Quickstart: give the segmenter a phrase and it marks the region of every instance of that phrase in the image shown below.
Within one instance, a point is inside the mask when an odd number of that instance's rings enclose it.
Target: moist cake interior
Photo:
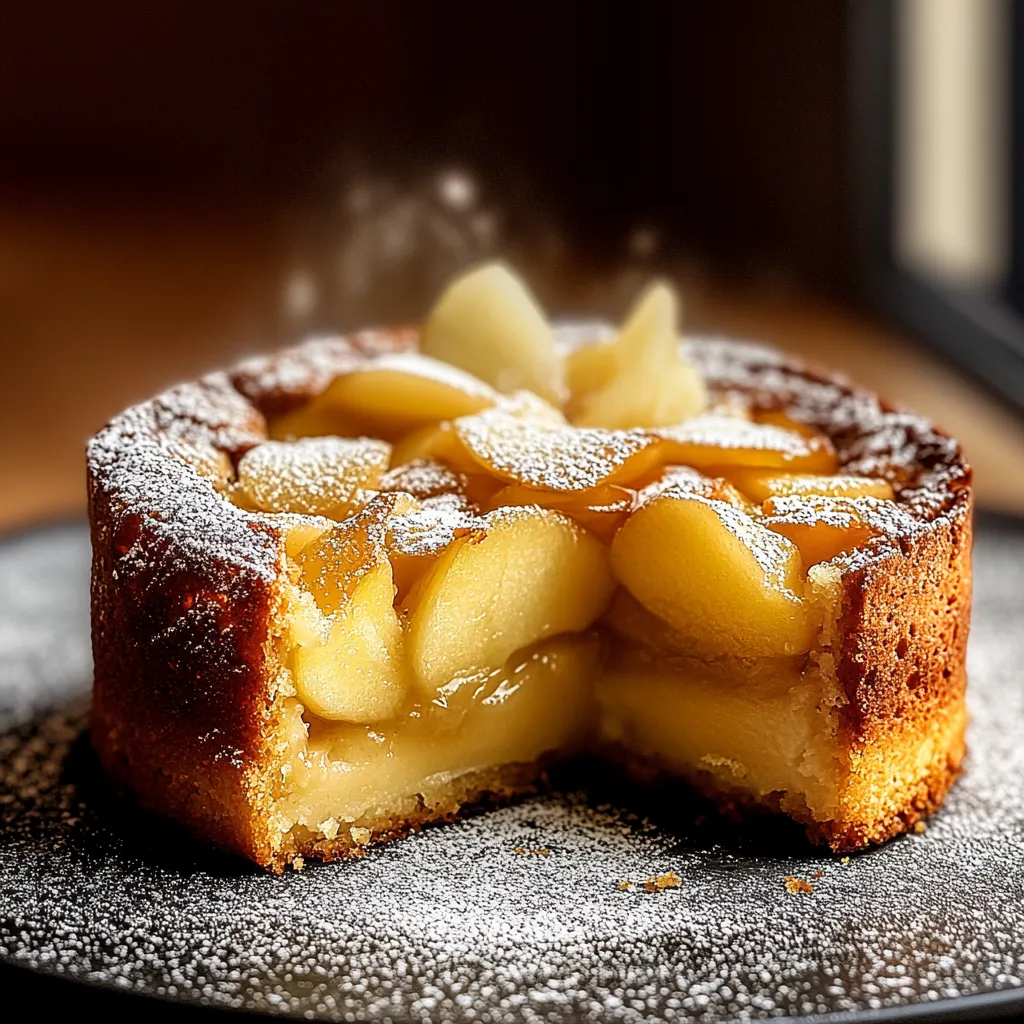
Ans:
[[[382,355],[336,377],[317,398],[269,417],[270,440],[245,453],[223,492],[236,505],[285,524],[284,585],[273,632],[275,721],[267,761],[276,858],[307,852],[338,856],[418,823],[454,814],[467,799],[520,792],[550,760],[594,749],[643,776],[655,771],[683,777],[711,794],[782,810],[811,827],[843,817],[845,795],[855,784],[841,722],[847,698],[836,674],[842,568],[872,546],[891,544],[921,527],[896,500],[889,479],[841,472],[830,438],[779,408],[759,407],[741,392],[709,395],[676,340],[674,300],[663,287],[650,290],[621,331],[562,332],[557,365],[546,362],[533,311],[506,281],[487,280],[489,269],[472,280],[471,294],[446,295],[422,331],[422,351]],[[487,358],[461,336],[488,319],[515,324],[515,338],[497,337]]]

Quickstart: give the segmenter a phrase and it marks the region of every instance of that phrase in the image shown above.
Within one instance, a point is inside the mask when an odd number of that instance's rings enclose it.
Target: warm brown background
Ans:
[[[440,276],[461,259],[503,250],[519,259],[550,308],[620,314],[634,286],[657,270],[684,285],[689,328],[720,329],[765,338],[850,370],[863,381],[932,415],[965,440],[988,505],[1024,510],[1024,429],[1018,420],[957,374],[872,317],[858,302],[845,168],[846,6],[817,0],[742,0],[632,5],[443,3],[145,5],[99,0],[91,5],[40,3],[3,12],[0,42],[0,527],[82,511],[83,442],[110,414],[165,385],[311,328],[417,315]],[[471,209],[491,226],[464,246],[439,247],[437,231],[423,229],[423,197],[440,171],[454,166],[469,171],[480,192]],[[302,316],[288,318],[284,298],[297,267],[312,273],[321,301]],[[397,225],[418,242],[393,259],[386,240]],[[350,212],[359,182],[371,184],[371,211]],[[351,285],[360,268],[373,279],[369,289]]]

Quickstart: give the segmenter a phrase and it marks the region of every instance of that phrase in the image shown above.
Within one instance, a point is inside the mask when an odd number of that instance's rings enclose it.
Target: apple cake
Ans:
[[[109,775],[145,808],[181,821],[195,834],[276,871],[305,858],[341,858],[487,799],[507,799],[535,787],[550,762],[584,752],[613,759],[640,785],[657,775],[681,779],[728,808],[763,808],[795,818],[814,841],[848,852],[902,833],[940,805],[965,755],[965,655],[970,603],[971,474],[958,445],[924,420],[763,346],[717,339],[679,339],[675,293],[662,282],[649,287],[618,331],[598,321],[550,325],[519,279],[495,263],[454,281],[421,326],[322,338],[177,387],[121,414],[88,447],[95,677],[91,738]]]

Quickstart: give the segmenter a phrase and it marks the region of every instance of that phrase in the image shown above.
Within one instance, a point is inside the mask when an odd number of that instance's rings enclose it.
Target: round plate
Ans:
[[[976,543],[976,602],[970,653],[972,722],[969,769],[928,829],[851,858],[832,857],[806,845],[795,829],[770,819],[745,828],[701,819],[701,808],[675,794],[653,798],[608,782],[585,767],[565,776],[555,793],[418,834],[352,861],[274,877],[193,843],[171,825],[142,816],[108,794],[88,745],[88,539],[84,526],[70,525],[13,537],[0,544],[0,963],[199,1007],[224,1007],[321,1019],[624,1021],[838,1013],[989,1014],[1024,1008],[1024,588],[1024,527],[985,520]],[[672,871],[680,886],[648,893],[644,880]],[[787,877],[808,883],[812,891],[789,891]]]

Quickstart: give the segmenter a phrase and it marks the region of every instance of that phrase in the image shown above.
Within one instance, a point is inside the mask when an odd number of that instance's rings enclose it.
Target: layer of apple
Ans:
[[[285,823],[328,835],[339,821],[347,828],[378,819],[380,810],[441,796],[453,778],[509,764],[532,764],[544,755],[574,750],[591,734],[592,684],[599,671],[600,640],[591,627],[607,606],[613,587],[604,546],[562,513],[532,507],[506,508],[477,518],[449,509],[433,510],[400,493],[379,495],[342,524],[308,520],[294,525],[291,551],[294,579],[284,641],[287,680],[295,695],[288,703],[279,810]],[[404,572],[407,585],[400,589],[394,580]]]
[[[276,805],[283,829],[298,827],[324,838],[333,838],[337,830],[419,817],[437,806],[444,810],[454,782],[466,776],[516,764],[533,765],[548,755],[566,755],[583,748],[593,734],[593,682],[600,670],[600,641],[594,633],[577,636],[560,636],[518,653],[497,670],[460,675],[446,686],[435,700],[411,703],[405,712],[383,724],[360,726],[311,716],[296,699],[288,701],[281,733],[284,743],[282,796]]]
[[[836,813],[846,766],[837,755],[836,734],[843,697],[829,674],[820,672],[817,663],[804,658],[725,659],[709,661],[694,657],[658,657],[624,644],[617,646],[595,685],[600,727],[599,744],[643,771],[651,769],[698,784],[709,778],[714,792],[730,791],[759,800],[777,800],[779,808],[802,819],[830,820]]]
[[[835,607],[834,579],[816,564],[870,541],[896,507],[885,482],[833,476],[837,458],[828,440],[782,416],[752,420],[744,409],[703,412],[707,396],[676,344],[674,297],[659,285],[648,292],[615,340],[582,348],[560,364],[544,319],[520,285],[497,267],[455,282],[421,332],[425,355],[380,359],[354,366],[305,408],[272,425],[275,436],[375,431],[396,444],[332,436],[257,448],[242,460],[233,500],[254,509],[330,517],[297,522],[288,541],[297,584],[289,628],[290,727],[281,809],[289,823],[324,835],[441,793],[454,776],[573,748],[588,740],[598,686],[602,734],[687,775],[707,771],[757,794],[786,790],[784,799],[826,816],[839,767],[830,761],[836,699],[816,659]],[[601,616],[616,653],[604,670],[594,623]]]

